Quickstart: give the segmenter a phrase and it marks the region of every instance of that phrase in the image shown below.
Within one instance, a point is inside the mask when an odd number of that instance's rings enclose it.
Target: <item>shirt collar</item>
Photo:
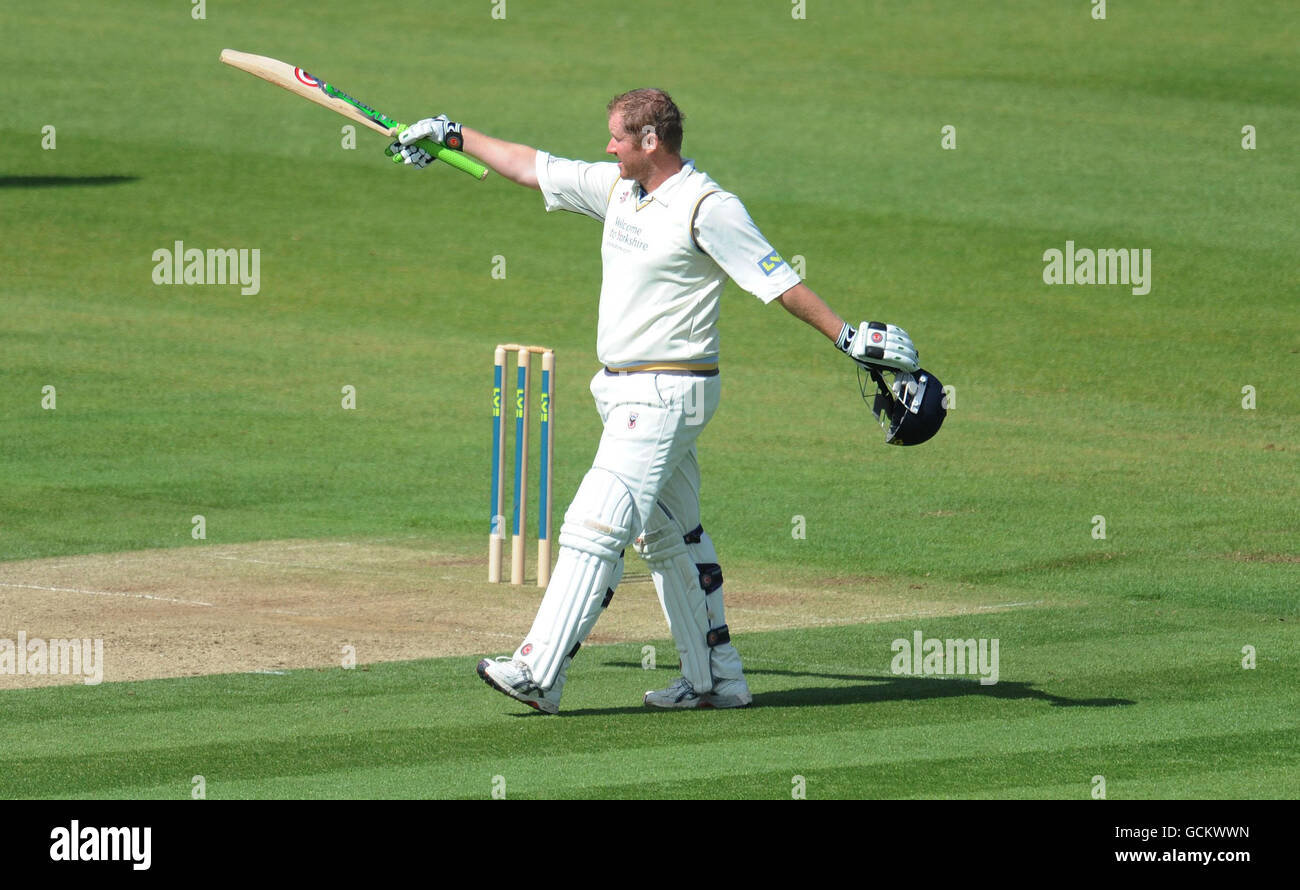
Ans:
[[[694,172],[694,159],[683,158],[683,165],[681,169],[659,185],[655,191],[647,195],[642,193],[639,184],[637,187],[638,203],[650,198],[666,207],[669,207],[673,196],[680,186],[690,174]]]

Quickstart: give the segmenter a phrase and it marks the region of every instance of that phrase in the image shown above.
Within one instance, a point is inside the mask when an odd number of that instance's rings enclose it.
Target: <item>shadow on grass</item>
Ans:
[[[811,687],[755,694],[754,705],[781,707],[869,703],[891,701],[911,701],[972,695],[1005,700],[1033,699],[1047,702],[1055,707],[1115,707],[1137,704],[1133,700],[1117,698],[1071,698],[1050,693],[1037,689],[1030,683],[1001,681],[994,685],[980,685],[978,680],[964,678],[888,677],[863,677],[871,684],[848,687]],[[750,673],[784,673],[759,671]]]
[[[0,188],[30,188],[72,186],[91,186],[114,185],[139,181],[139,177],[130,175],[72,176],[62,176],[35,175],[31,176],[0,176]]]
[[[562,706],[558,715],[546,715],[530,708],[519,712],[511,712],[506,716],[520,718],[546,717],[551,718],[555,717],[566,718],[586,716],[640,715],[659,711],[642,705],[608,708],[584,708],[568,709]]]
[[[964,696],[979,696],[994,699],[1014,700],[1029,699],[1044,701],[1055,707],[1116,707],[1136,704],[1134,700],[1119,698],[1071,698],[1036,689],[1032,683],[1001,681],[993,685],[981,685],[976,678],[944,677],[881,676],[861,674],[821,673],[780,670],[747,669],[746,674],[760,690],[754,694],[754,705],[764,707],[796,707],[861,704],[894,701],[913,701]],[[789,677],[814,677],[826,680],[857,682],[854,686],[819,686],[764,692],[751,679],[760,676]],[[569,713],[622,713],[640,710],[636,708],[577,711]],[[640,662],[606,662],[604,666],[642,669]]]

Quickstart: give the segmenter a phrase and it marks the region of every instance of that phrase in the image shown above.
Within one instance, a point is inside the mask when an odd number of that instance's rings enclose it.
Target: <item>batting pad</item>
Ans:
[[[556,565],[529,634],[513,656],[529,666],[535,683],[543,690],[550,690],[557,682],[565,661],[590,632],[602,611],[607,591],[621,568],[621,554],[632,534],[630,525],[635,515],[632,498],[625,484],[615,474],[594,467],[585,476],[566,515],[559,536],[560,550]]]
[[[720,561],[711,538],[701,525],[699,503],[700,475],[695,449],[691,448],[661,492],[658,507],[678,524],[689,530],[684,539],[698,575],[702,566],[717,565]],[[714,680],[743,678],[743,666],[739,653],[729,641],[713,646],[710,652],[711,673]],[[709,630],[716,630],[726,626],[723,588],[719,586],[705,596]],[[664,521],[661,516],[655,522]]]
[[[698,694],[711,691],[713,683],[707,634],[710,629],[704,591],[700,586],[698,570],[684,541],[685,530],[657,506],[652,517],[653,530],[647,530],[637,542],[636,549],[652,569],[657,593],[681,660],[683,674]]]
[[[621,555],[607,584],[605,594],[600,603],[600,608],[594,609],[588,604],[580,621],[574,645],[562,660],[555,683],[548,689],[548,694],[553,698],[560,696],[567,679],[567,671],[577,651],[590,633],[599,617],[610,604],[614,592],[621,580],[624,573],[624,560]]]
[[[743,666],[739,653],[729,641],[713,647],[710,651],[711,674],[716,679],[740,679],[743,675]],[[686,545],[690,556],[697,566],[701,565],[718,564],[719,560],[713,543],[707,532],[700,528],[698,541]],[[710,630],[718,629],[726,625],[723,587],[719,586],[716,590],[706,595],[707,618]]]

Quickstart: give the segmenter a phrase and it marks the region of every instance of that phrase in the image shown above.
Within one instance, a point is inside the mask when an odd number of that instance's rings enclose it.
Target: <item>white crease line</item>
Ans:
[[[84,568],[86,564],[86,559],[80,559],[67,562],[44,565],[39,566],[43,570],[49,570],[63,568]],[[95,560],[98,565],[119,565],[133,560],[125,558],[119,558],[110,561],[106,560]],[[16,564],[22,562],[30,562],[27,560],[16,560],[11,563]]]
[[[377,570],[359,569],[323,565],[291,563],[215,554],[200,554],[207,558],[266,565],[284,568],[301,568],[319,571],[342,572],[369,575],[386,575],[398,577],[410,577],[412,572],[418,571],[421,567],[413,566],[411,572],[397,572]]]
[[[515,640],[519,639],[516,634],[512,634],[500,632],[484,631],[466,628],[449,628],[457,632],[475,636],[485,636]]]
[[[267,546],[258,547],[248,546],[249,550],[268,549],[273,551],[280,550],[285,551],[332,547],[350,548],[369,547],[373,545],[386,544],[403,541],[409,541],[413,539],[391,538],[371,540],[363,543],[349,542],[310,542],[297,545],[283,546],[271,546],[274,542],[266,542]],[[454,556],[455,554],[438,551],[432,547],[424,546],[417,547],[393,547],[393,549],[438,555]]]
[[[0,587],[31,589],[56,592],[66,592],[77,593],[86,595],[137,598],[179,604],[193,605],[217,608],[231,608],[231,606],[221,606],[211,603],[144,594],[123,592],[110,592],[45,586],[26,584],[15,584],[0,582]],[[262,609],[246,610],[241,606],[234,606],[244,611],[251,611],[256,614],[283,614],[297,617],[322,618],[320,616],[280,609]]]
[[[286,551],[307,549],[325,547],[353,547],[358,545],[347,542],[316,542],[291,546],[282,546],[274,549]]]
[[[185,600],[146,594],[96,591],[79,589],[54,587],[26,584],[15,584],[0,582],[0,587],[31,589],[58,592],[68,592],[99,596],[110,596],[130,598],[138,598],[182,604],[214,607],[214,604],[206,602]]]
[[[978,606],[977,610],[988,610],[1037,605],[1043,603],[1045,600],[1039,599],[1040,600],[997,604],[986,606]]]
[[[404,541],[409,542],[419,539],[415,537],[387,537],[389,538],[371,539],[361,542],[352,542],[348,541],[336,542],[323,541],[307,542],[296,545],[275,547],[273,541],[261,542],[249,542],[248,549],[265,549],[269,547],[276,550],[298,550],[316,548],[332,547],[351,548],[364,547],[375,544],[384,544]],[[413,549],[422,551],[426,548],[398,548],[401,549]]]
[[[55,563],[41,566],[42,569],[75,568],[83,568],[87,562],[92,560],[99,565],[118,565],[159,558],[156,551],[144,551],[105,561],[100,555],[92,554],[65,562]],[[327,547],[357,547],[362,545],[348,542],[315,542],[300,545],[272,548],[276,551],[285,551]],[[266,547],[250,546],[254,553],[266,550]],[[29,560],[14,560],[10,561],[0,561],[0,565],[10,562],[25,562]],[[392,538],[379,541],[394,541],[403,539]],[[177,548],[177,550],[193,549],[198,552],[197,548]],[[208,557],[213,554],[200,554]]]

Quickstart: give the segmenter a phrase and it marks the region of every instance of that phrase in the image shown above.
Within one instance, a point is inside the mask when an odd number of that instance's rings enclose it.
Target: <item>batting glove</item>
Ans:
[[[400,142],[393,142],[385,152],[396,161],[400,157],[402,162],[417,169],[423,169],[435,160],[434,156],[420,146],[405,146]]]
[[[463,149],[463,140],[461,124],[449,120],[445,114],[432,118],[422,119],[410,125],[397,136],[402,145],[407,146],[424,139],[428,139],[458,151]]]
[[[907,332],[901,328],[885,323],[864,321],[855,331],[846,323],[837,343],[856,361],[865,367],[887,368],[912,373],[920,368],[917,352]],[[847,349],[841,344],[847,343]]]

